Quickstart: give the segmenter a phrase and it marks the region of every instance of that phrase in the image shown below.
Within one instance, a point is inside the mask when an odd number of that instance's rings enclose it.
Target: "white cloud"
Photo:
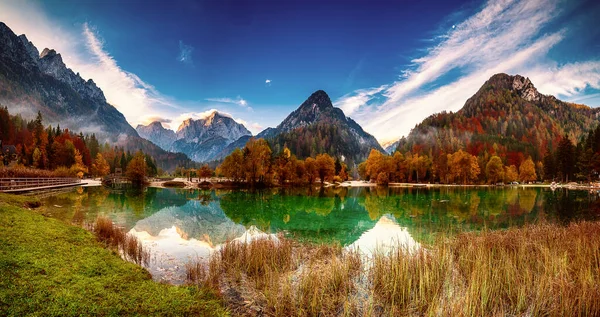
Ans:
[[[184,42],[180,40],[179,43],[179,50],[178,61],[182,62],[186,64],[193,65],[192,52],[193,54],[194,49],[195,48],[190,45],[186,45]]]
[[[587,87],[597,87],[600,81],[597,61],[549,67],[547,52],[567,36],[567,29],[545,35],[542,31],[560,12],[556,0],[536,0],[530,1],[502,0],[488,2],[476,13],[461,23],[457,23],[445,34],[438,37],[438,43],[426,50],[424,55],[412,61],[412,67],[400,71],[399,79],[391,84],[369,89],[360,89],[337,100],[336,104],[382,142],[398,139],[430,114],[446,110],[458,110],[493,74],[501,72],[529,76],[542,93],[569,95],[577,94]],[[451,72],[463,74],[449,84],[441,78]],[[438,88],[431,89],[431,85]]]
[[[272,80],[268,79],[265,80],[265,85],[268,87],[270,87],[272,82]]]
[[[239,96],[235,99],[231,98],[210,98],[204,99],[207,101],[228,104],[234,104],[247,109],[252,110],[247,101]]]
[[[570,97],[576,96],[582,93],[584,89],[589,88],[600,89],[600,61],[588,61],[584,62],[567,64],[560,66],[540,67],[533,70],[529,75],[530,78],[537,88],[541,93],[553,95],[557,96]]]
[[[383,91],[387,86],[385,85],[380,87],[374,88],[357,90],[351,94],[346,95],[337,100],[334,104],[337,107],[343,110],[345,114],[352,114],[361,107],[366,105],[375,95]]]

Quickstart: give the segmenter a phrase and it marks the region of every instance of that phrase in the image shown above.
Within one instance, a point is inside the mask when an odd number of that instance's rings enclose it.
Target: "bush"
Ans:
[[[163,183],[164,188],[165,187],[177,187],[182,188],[186,186],[186,184],[185,182],[177,181],[167,181]]]

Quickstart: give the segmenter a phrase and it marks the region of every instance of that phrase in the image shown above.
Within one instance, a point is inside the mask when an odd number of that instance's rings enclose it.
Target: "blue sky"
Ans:
[[[600,30],[596,21],[600,14],[600,4],[596,1],[557,1],[551,0],[468,2],[442,1],[172,1],[65,1],[1,1],[0,19],[18,34],[25,33],[40,51],[45,47],[54,48],[63,55],[66,64],[85,78],[93,78],[104,91],[109,101],[123,112],[132,126],[158,119],[174,130],[187,117],[199,118],[212,109],[227,113],[244,124],[254,133],[270,126],[275,126],[317,89],[324,89],[336,104],[383,143],[405,136],[415,124],[434,112],[459,109],[493,73],[504,72],[528,76],[542,93],[555,95],[564,100],[600,106]]]

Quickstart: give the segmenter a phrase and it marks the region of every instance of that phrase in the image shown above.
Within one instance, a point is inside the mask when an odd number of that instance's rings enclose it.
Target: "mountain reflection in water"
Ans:
[[[183,281],[183,267],[187,261],[207,257],[222,244],[237,238],[245,240],[250,236],[280,233],[302,242],[337,243],[347,247],[356,247],[364,253],[371,253],[377,248],[388,249],[396,244],[414,250],[435,240],[436,235],[472,230],[505,228],[540,222],[568,223],[574,220],[600,220],[600,201],[597,195],[586,192],[561,189],[554,191],[542,188],[439,188],[433,189],[385,188],[272,189],[257,191],[209,191],[148,188],[138,192],[114,191],[101,187],[88,187],[46,198],[42,207],[44,214],[75,224],[94,222],[99,215],[106,216],[138,237],[151,248],[151,272],[156,279],[177,282]]]
[[[373,228],[365,232],[353,243],[346,247],[347,249],[356,251],[368,257],[372,256],[376,252],[386,254],[397,248],[401,248],[410,253],[418,250],[421,246],[418,242],[414,240],[408,231],[408,228],[399,226],[395,219],[389,215],[383,215],[378,221]]]

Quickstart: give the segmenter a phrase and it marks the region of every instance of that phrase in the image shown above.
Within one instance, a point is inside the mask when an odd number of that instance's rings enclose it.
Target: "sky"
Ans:
[[[600,30],[597,19],[600,15],[600,2],[576,0],[422,1],[360,1],[356,0],[252,1],[70,1],[0,0],[0,19],[17,34],[25,34],[41,52],[46,46],[60,52],[66,65],[85,79],[92,78],[104,92],[108,101],[121,111],[132,126],[157,120],[174,130],[187,118],[201,118],[215,109],[231,116],[255,134],[268,127],[275,127],[315,90],[325,90],[335,104],[383,144],[397,140],[429,115],[442,111],[456,111],[495,73],[519,74],[530,78],[541,93],[555,95],[560,99],[600,107]]]

